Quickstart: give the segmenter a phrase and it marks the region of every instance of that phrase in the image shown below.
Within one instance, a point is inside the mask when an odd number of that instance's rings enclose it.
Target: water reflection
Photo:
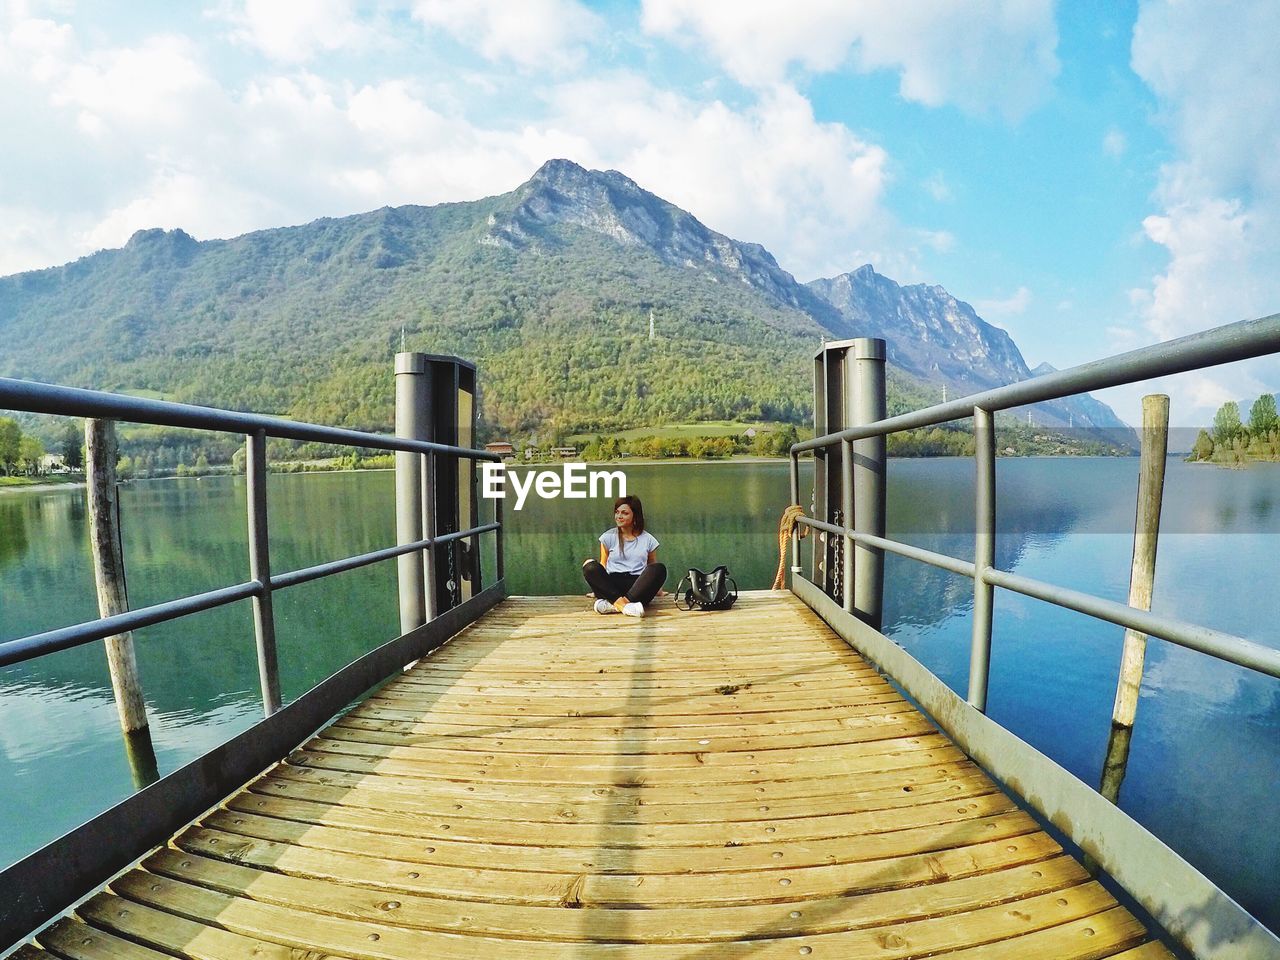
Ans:
[[[21,500],[11,497],[8,501],[0,500],[0,561],[0,567],[19,560],[26,554],[28,547],[26,528],[26,504]]]

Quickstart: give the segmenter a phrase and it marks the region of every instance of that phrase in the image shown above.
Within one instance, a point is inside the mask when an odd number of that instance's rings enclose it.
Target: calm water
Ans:
[[[1279,871],[1280,683],[1156,641],[1151,645],[1122,805],[1274,928],[1280,929],[1273,879]],[[101,650],[94,645],[0,671],[0,864],[7,864],[91,816],[132,790]],[[1170,462],[1154,609],[1276,646],[1280,612],[1275,566],[1280,525],[1280,464],[1232,471]],[[1096,785],[1108,730],[1123,631],[998,590],[990,698],[991,715],[1086,781]],[[1122,601],[1126,596],[1137,460],[1004,460],[999,463],[997,563],[1003,568]],[[167,772],[250,725],[260,714],[249,606],[239,604],[135,635],[160,769]],[[708,465],[672,464],[628,468],[631,491],[641,495],[673,582],[686,566],[729,562],[742,588],[768,587],[777,562],[776,523],[788,496],[785,463]],[[247,579],[243,484],[230,478],[132,483],[123,492],[124,542],[132,604],[139,606]],[[0,494],[0,640],[95,617],[82,490]],[[393,563],[284,591],[275,598],[285,695],[290,698],[397,631]],[[273,568],[282,571],[389,544],[394,538],[391,473],[274,476],[270,482]],[[971,582],[909,561],[888,559],[885,630],[962,694],[966,686]],[[532,499],[510,522],[508,570],[513,593],[583,593],[577,569],[610,519],[609,505]],[[962,460],[891,461],[889,535],[957,556],[972,557],[972,462]]]

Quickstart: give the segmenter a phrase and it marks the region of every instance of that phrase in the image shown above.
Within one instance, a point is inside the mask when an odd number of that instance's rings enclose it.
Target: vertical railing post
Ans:
[[[402,352],[395,356],[395,436],[407,439],[427,439],[430,380],[426,356],[420,353]],[[423,522],[422,507],[422,455],[398,450],[395,455],[396,475],[396,527],[398,544],[412,543],[422,539]],[[400,629],[404,635],[427,621],[424,585],[424,554],[414,552],[397,558]]]
[[[823,347],[815,359],[814,378],[814,436],[824,436],[830,428],[830,360],[824,337]],[[828,523],[832,518],[828,514],[828,490],[831,479],[829,468],[832,462],[830,447],[818,447],[813,450],[813,464],[812,507],[815,518]],[[829,565],[830,554],[829,535],[824,531],[812,530],[811,575],[820,590],[829,594],[833,578]]]
[[[266,483],[267,475],[266,435],[263,429],[246,437],[246,467],[250,576],[258,584],[259,592],[252,598],[258,663],[265,716],[269,717],[281,708],[281,696],[271,584]]]
[[[495,542],[496,578],[499,582],[505,578],[505,551],[504,498],[496,496],[493,500],[494,506],[494,519],[498,526],[495,532]],[[500,466],[505,475],[506,466],[505,462],[500,462]]]
[[[790,484],[791,504],[800,505],[799,480],[799,454],[791,450],[789,454],[790,464]],[[795,526],[791,539],[791,572],[798,575],[802,569],[800,559],[800,528]]]
[[[1168,440],[1169,396],[1156,394],[1145,396],[1142,402],[1142,428],[1134,542],[1128,603],[1133,608],[1149,611],[1152,599]],[[1116,803],[1126,769],[1144,667],[1147,636],[1131,629],[1126,630],[1111,729],[1100,786],[1101,795]]]
[[[93,554],[95,582],[101,616],[105,618],[127,612],[128,604],[122,547],[120,538],[118,490],[116,479],[118,452],[114,420],[87,419],[85,423],[87,492],[91,546]],[[124,733],[129,734],[146,729],[148,722],[131,632],[105,638],[104,642],[119,719]]]
[[[841,463],[842,525],[846,531],[853,530],[855,517],[854,494],[854,458],[852,442],[847,440],[840,441]],[[844,611],[852,613],[855,608],[855,569],[854,542],[849,533],[845,533],[842,539],[843,551],[842,588],[842,604]]]
[[[883,537],[886,532],[886,441],[884,434],[852,442],[855,527],[858,532]],[[885,419],[887,412],[886,381],[886,344],[882,338],[860,338],[854,340],[850,349],[853,359],[852,380],[848,395],[850,426],[866,425]],[[857,545],[853,551],[853,610],[859,618],[877,630],[881,628],[883,612],[884,554],[880,548]]]
[[[436,573],[436,565],[440,552],[434,542],[437,532],[437,520],[435,498],[436,453],[430,452],[420,456],[421,483],[419,492],[422,524],[417,538],[432,541],[422,554],[422,583],[426,622],[433,620],[440,611],[439,585]]]
[[[976,478],[975,491],[974,602],[968,694],[968,703],[980,711],[986,712],[993,613],[993,587],[984,578],[985,572],[994,565],[995,530],[995,441],[994,420],[992,412],[979,407],[974,407],[974,424]]]

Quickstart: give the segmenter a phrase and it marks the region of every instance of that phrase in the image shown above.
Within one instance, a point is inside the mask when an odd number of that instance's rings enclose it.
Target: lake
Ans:
[[[1279,863],[1280,682],[1153,640],[1121,804],[1274,929],[1280,929],[1274,879]],[[101,647],[92,645],[0,671],[0,864],[9,864],[132,791]],[[1153,608],[1277,647],[1280,599],[1275,572],[1280,516],[1280,463],[1232,471],[1170,460]],[[1029,599],[997,590],[989,706],[991,716],[1094,786],[1106,744],[1123,630]],[[1123,602],[1127,594],[1137,459],[1006,459],[998,462],[998,566]],[[673,586],[685,567],[728,563],[743,589],[768,587],[777,563],[776,524],[789,496],[785,462],[629,465],[629,491],[641,496]],[[139,632],[135,638],[160,772],[165,773],[249,726],[261,713],[249,604],[242,603]],[[243,479],[222,477],[132,483],[122,489],[123,536],[131,603],[136,607],[248,579]],[[0,641],[96,617],[83,489],[0,494]],[[275,602],[284,695],[289,699],[397,632],[394,563],[385,563],[277,593]],[[277,475],[269,478],[273,569],[284,571],[384,546],[394,542],[393,476],[387,472]],[[972,583],[963,578],[892,556],[886,568],[885,631],[962,694],[966,689]],[[611,519],[610,503],[538,500],[531,497],[523,512],[508,511],[508,579],[515,594],[585,593],[578,569]],[[889,467],[889,535],[941,552],[972,559],[973,465],[971,460],[894,460]]]

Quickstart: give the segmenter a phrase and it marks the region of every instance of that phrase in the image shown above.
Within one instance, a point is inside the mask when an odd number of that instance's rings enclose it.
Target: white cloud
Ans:
[[[644,0],[642,23],[647,32],[680,42],[695,36],[734,78],[751,86],[767,86],[784,81],[793,65],[815,72],[829,72],[850,67],[866,72],[882,69],[898,72],[902,97],[930,106],[952,105],[981,114],[994,110],[1014,119],[1022,117],[1045,98],[1059,69],[1056,53],[1057,35],[1052,0],[942,0],[932,3],[903,3],[892,0],[806,0],[789,4],[783,14],[771,0]]]
[[[923,182],[923,186],[927,193],[936,201],[943,203],[951,202],[954,198],[953,193],[950,187],[941,171],[937,171]]]
[[[161,36],[150,38],[137,48],[119,48],[97,53],[68,64],[54,82],[52,101],[55,106],[73,106],[78,110],[82,128],[89,132],[101,132],[114,124],[126,127],[160,127],[182,122],[194,99],[203,96],[217,96],[217,86],[197,61],[189,41],[182,37]],[[51,68],[50,79],[58,72]]]
[[[275,207],[260,196],[225,181],[212,181],[203,173],[161,169],[137,191],[128,202],[110,211],[77,238],[82,249],[91,250],[118,246],[138,229],[154,227],[173,229],[197,230],[202,238],[231,236],[243,231],[242,224],[263,222]]]
[[[233,39],[255,48],[273,60],[286,63],[303,63],[322,53],[345,48],[366,46],[373,38],[373,30],[359,20],[352,0],[246,0],[238,7],[227,7],[215,14],[231,22]]]
[[[1021,286],[1015,293],[1005,298],[980,299],[974,301],[973,306],[978,313],[986,319],[1003,318],[1020,315],[1024,313],[1033,300],[1032,292],[1025,286]]]
[[[1280,34],[1280,6],[1266,0],[1210,6],[1148,0],[1141,7],[1133,37],[1132,66],[1159,98],[1160,114],[1178,154],[1161,168],[1154,200],[1158,210],[1142,222],[1146,237],[1166,250],[1169,260],[1163,271],[1132,296],[1140,321],[1155,339],[1172,338],[1230,322],[1267,315],[1280,309],[1280,273],[1275,267],[1280,241],[1280,78],[1280,61],[1274,56],[1274,37]],[[1272,359],[1195,375],[1183,389],[1188,402],[1203,407],[1202,417],[1224,397],[1246,397],[1280,385],[1280,364]]]
[[[572,157],[585,165],[617,168],[647,188],[695,214],[709,226],[734,237],[761,243],[777,256],[781,265],[805,278],[843,272],[870,258],[880,264],[899,255],[891,238],[904,239],[883,208],[883,195],[889,179],[889,159],[882,147],[858,139],[845,126],[817,121],[808,100],[786,85],[763,93],[755,104],[738,111],[719,101],[701,102],[655,88],[639,77],[620,76],[564,85],[554,93],[551,128],[569,130],[582,139],[582,151]]]
[[[1110,127],[1103,138],[1102,149],[1105,155],[1112,157],[1118,157],[1123,156],[1127,149],[1127,139],[1122,131],[1115,127]]]
[[[551,72],[579,65],[585,56],[583,44],[604,29],[603,20],[575,0],[521,0],[517,4],[501,0],[418,0],[413,5],[413,17],[427,26],[443,29],[461,42],[474,46],[486,59],[510,61],[527,68],[538,68]]]

